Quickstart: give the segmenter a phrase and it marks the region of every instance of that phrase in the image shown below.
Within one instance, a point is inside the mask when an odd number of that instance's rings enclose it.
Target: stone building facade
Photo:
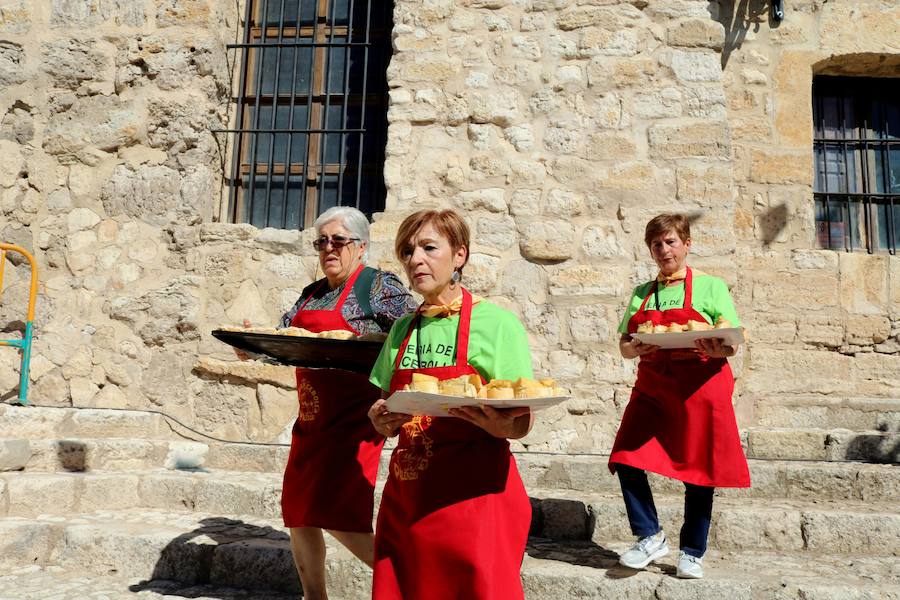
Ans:
[[[616,328],[630,289],[656,272],[641,239],[646,219],[665,210],[695,214],[693,265],[726,279],[752,342],[731,362],[739,378],[735,400],[741,427],[753,424],[758,405],[813,396],[895,398],[900,387],[900,258],[889,254],[817,249],[813,204],[812,80],[816,73],[900,77],[900,4],[892,0],[788,0],[786,21],[773,23],[765,0],[395,0],[385,176],[386,208],[373,219],[371,263],[400,272],[390,248],[401,218],[421,207],[455,207],[465,214],[476,237],[464,279],[470,288],[519,313],[528,330],[537,374],[554,376],[573,391],[573,401],[545,412],[524,444],[530,449],[573,452],[607,450],[634,376],[634,363],[619,358]],[[228,223],[226,182],[232,144],[224,130],[235,123],[231,95],[239,62],[226,45],[240,37],[244,0],[0,0],[0,239],[33,251],[41,268],[30,398],[33,404],[163,410],[202,431],[233,440],[273,441],[281,436],[297,410],[291,369],[238,361],[209,331],[221,323],[273,324],[316,273],[311,233]],[[6,265],[0,327],[18,332],[24,315],[29,273],[25,264]],[[13,351],[0,351],[0,393],[13,397],[19,362]],[[796,426],[815,423],[816,414],[799,412]]]

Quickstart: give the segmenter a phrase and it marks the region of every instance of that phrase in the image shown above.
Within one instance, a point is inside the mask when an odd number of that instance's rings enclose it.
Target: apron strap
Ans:
[[[687,309],[692,308],[692,271],[689,266],[686,269],[684,299],[683,308]]]
[[[462,294],[462,306],[457,334],[456,355],[456,366],[468,366],[468,347],[470,326],[472,307],[473,306],[471,294],[465,288],[461,288]],[[394,371],[398,370],[403,356],[411,338],[412,333],[416,328],[421,318],[421,313],[417,312],[415,316],[411,321],[404,338],[398,349],[394,365]],[[417,339],[417,344],[421,341]]]
[[[654,280],[652,284],[648,294],[644,299],[638,311],[636,312],[643,312],[649,299],[653,295],[656,290],[658,285],[658,281]]]

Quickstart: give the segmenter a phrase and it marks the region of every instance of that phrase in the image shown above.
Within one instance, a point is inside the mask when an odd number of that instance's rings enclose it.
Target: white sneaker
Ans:
[[[678,578],[695,579],[703,578],[702,557],[698,558],[688,554],[682,551],[678,562],[676,574]]]
[[[669,551],[665,534],[661,529],[660,531],[653,535],[641,538],[632,548],[621,555],[619,561],[624,566],[635,569],[642,569],[654,560],[666,555]]]

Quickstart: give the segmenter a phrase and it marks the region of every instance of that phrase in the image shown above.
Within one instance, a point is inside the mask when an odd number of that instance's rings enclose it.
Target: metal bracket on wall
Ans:
[[[783,20],[785,15],[784,10],[784,0],[772,0],[772,7],[774,20],[779,22]]]

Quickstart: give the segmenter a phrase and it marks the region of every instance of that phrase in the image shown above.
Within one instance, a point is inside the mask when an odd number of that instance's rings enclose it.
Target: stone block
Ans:
[[[798,318],[797,331],[799,339],[805,343],[835,347],[843,345],[845,333],[843,319],[839,316],[832,316],[812,313],[807,315],[802,315]]]
[[[859,513],[845,510],[837,512],[804,511],[802,523],[803,536],[806,541],[806,549],[813,552],[826,552],[836,554],[868,554],[877,548],[880,556],[900,556],[900,515],[893,513]]]
[[[648,130],[648,134],[651,156],[662,158],[685,158],[698,157],[729,158],[731,153],[731,135],[729,127],[725,124],[705,123],[699,122],[685,125],[653,125]]]
[[[478,123],[491,123],[503,127],[513,125],[520,115],[518,104],[520,94],[514,89],[496,89],[489,91],[471,90],[467,98],[473,122]]]
[[[251,526],[244,524],[245,528],[252,528],[254,535],[264,539],[248,539],[219,544],[214,553],[210,571],[210,582],[219,585],[224,585],[242,588],[274,590],[296,594],[301,589],[292,558],[289,540],[285,532],[266,527]]]
[[[197,503],[197,490],[203,483],[200,477],[173,473],[155,473],[141,477],[137,487],[141,506],[154,509],[169,510],[194,510]],[[215,509],[218,513],[220,509]]]
[[[823,5],[820,26],[820,38],[823,50],[832,55],[848,54],[879,53],[881,48],[890,48],[896,41],[896,23],[900,21],[900,7],[892,3],[880,5],[878,10],[867,10],[865,5]]]
[[[100,510],[118,510],[134,508],[142,505],[139,493],[139,479],[137,475],[115,474],[95,474],[84,478],[83,488],[78,507],[80,511],[88,513]]]
[[[682,202],[692,203],[705,208],[717,207],[732,201],[733,189],[731,183],[733,174],[730,166],[712,163],[684,163],[679,165],[676,171],[677,199]]]
[[[547,273],[541,265],[522,260],[508,262],[503,268],[501,284],[503,295],[520,301],[525,300],[537,303],[543,303],[547,289]]]
[[[24,469],[31,457],[32,453],[30,445],[27,439],[4,439],[0,441],[0,471],[18,471]]]
[[[671,56],[671,68],[677,78],[683,82],[716,82],[722,79],[722,68],[719,55],[713,52],[673,50]]]
[[[572,257],[575,252],[575,227],[569,222],[556,219],[548,219],[539,221],[531,221],[521,225],[519,230],[520,236],[519,247],[523,257],[530,260],[564,261]]]
[[[176,26],[208,26],[213,15],[213,9],[208,0],[161,0],[158,4],[156,19],[157,26],[161,27]]]
[[[9,516],[18,516],[31,517],[42,514],[61,515],[73,512],[76,508],[81,487],[81,482],[73,476],[61,474],[30,474],[26,476],[13,477],[7,480],[7,488],[9,504],[8,511]]]
[[[802,534],[800,513],[795,510],[758,508],[751,511],[726,508],[718,509],[710,536],[719,550],[756,550],[780,552],[792,552],[804,549],[804,540]]]
[[[788,464],[784,466],[787,495],[792,499],[807,499],[815,501],[855,501],[860,499],[857,487],[857,469],[849,468],[844,465],[825,466]]]
[[[607,131],[589,132],[583,150],[583,158],[591,160],[632,159],[637,156],[637,147],[635,142],[631,137],[614,132]]]
[[[496,257],[480,253],[472,253],[464,270],[464,277],[465,285],[474,292],[484,294],[490,294],[496,284],[499,271],[500,259]]]
[[[612,338],[612,333],[616,327],[615,316],[610,318],[605,307],[593,305],[574,306],[570,311],[569,322],[570,339],[579,344],[591,344],[607,342]]]
[[[0,83],[5,87],[17,85],[26,81],[27,77],[27,71],[25,68],[25,63],[26,59],[24,50],[22,46],[13,42],[3,40],[0,44]]]
[[[841,302],[843,307],[851,313],[873,315],[886,315],[889,309],[889,257],[882,255],[874,255],[850,253],[839,253]]]
[[[869,345],[882,343],[890,337],[891,331],[891,322],[886,316],[878,315],[858,315],[852,314],[847,316],[847,342],[856,345]]]
[[[721,23],[707,19],[690,19],[674,23],[667,28],[666,35],[669,44],[673,46],[696,47],[702,47],[716,49],[721,49],[725,41],[725,30]]]
[[[872,465],[860,470],[857,477],[857,484],[859,496],[864,502],[895,502],[900,495],[900,475],[895,465]]]
[[[550,278],[550,296],[608,296],[620,302],[625,290],[626,275],[609,268],[597,268],[586,265],[579,265],[565,268],[553,272]]]
[[[766,394],[783,393],[805,394],[816,393],[826,394],[847,393],[853,388],[853,379],[854,359],[834,352],[801,350],[783,350],[758,348],[753,350],[749,363],[749,371],[745,376],[745,392]]]
[[[51,555],[61,540],[59,525],[47,523],[23,522],[11,519],[0,522],[0,565],[10,568],[25,565],[40,565],[47,564]]]
[[[767,344],[774,344],[793,343],[797,337],[797,324],[793,319],[777,314],[761,314],[753,312],[742,323],[746,330],[745,335],[749,341]]]
[[[507,211],[507,203],[505,197],[505,192],[503,188],[486,188],[467,192],[460,192],[454,199],[454,203],[462,209],[468,211],[485,210],[489,212],[499,213],[503,213]]]
[[[641,50],[644,37],[640,31],[633,29],[611,29],[600,27],[589,27],[581,30],[578,41],[578,56],[583,58],[601,55],[606,56],[612,56],[631,57],[637,55]]]
[[[775,429],[755,429],[749,431],[748,446],[748,457],[775,460],[827,460],[826,433],[821,430]]]
[[[230,514],[246,514],[269,518],[280,518],[281,514],[280,498],[281,494],[280,485],[264,484],[255,481],[237,482],[206,479],[197,487],[195,511]]]
[[[556,540],[584,540],[590,538],[591,525],[590,521],[591,515],[586,504],[579,501],[549,498],[540,500],[540,508],[543,520],[543,527],[540,536]]]
[[[750,179],[754,182],[772,184],[802,184],[811,185],[813,174],[811,153],[807,152],[797,153],[767,150],[752,150],[750,158]]]
[[[892,464],[900,462],[900,433],[894,432],[857,432],[844,429],[830,431],[827,438],[827,452],[829,460],[845,460]]]

